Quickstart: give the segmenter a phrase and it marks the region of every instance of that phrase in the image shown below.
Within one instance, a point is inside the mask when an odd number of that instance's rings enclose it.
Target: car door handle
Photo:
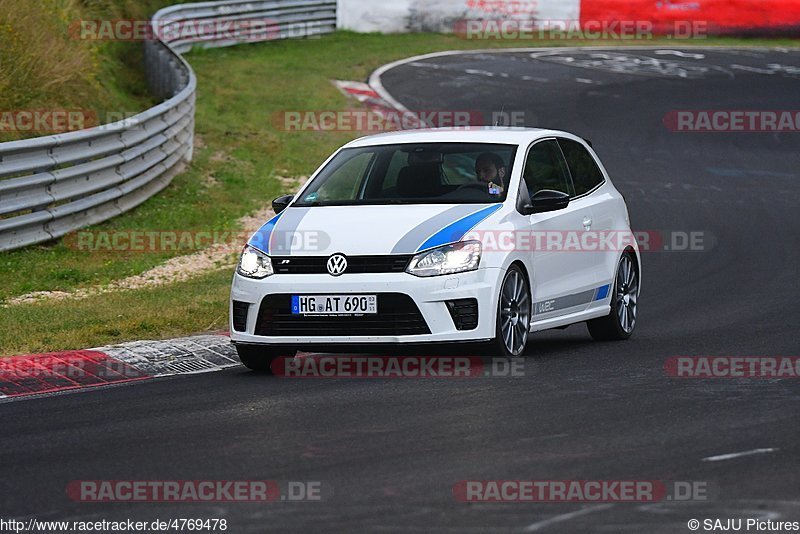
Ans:
[[[592,219],[591,219],[587,217],[583,219],[583,225],[586,231],[590,230],[593,223]]]

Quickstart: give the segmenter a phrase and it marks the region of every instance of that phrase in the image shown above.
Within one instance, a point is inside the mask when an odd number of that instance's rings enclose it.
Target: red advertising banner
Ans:
[[[652,22],[655,34],[671,35],[680,24],[703,23],[711,35],[748,31],[762,33],[795,31],[800,31],[800,2],[796,0],[581,0],[580,16],[582,25],[587,22],[601,20],[624,21],[636,20]]]

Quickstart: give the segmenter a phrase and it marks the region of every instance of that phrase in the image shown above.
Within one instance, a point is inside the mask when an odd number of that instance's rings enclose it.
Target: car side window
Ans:
[[[603,183],[605,179],[603,174],[592,156],[584,146],[580,143],[572,140],[564,139],[559,139],[558,141],[561,147],[571,173],[572,178],[577,196],[587,193]]]
[[[574,192],[566,165],[558,145],[555,140],[545,140],[536,144],[530,149],[525,165],[523,176],[531,199],[538,192],[542,190],[554,190],[574,196]]]

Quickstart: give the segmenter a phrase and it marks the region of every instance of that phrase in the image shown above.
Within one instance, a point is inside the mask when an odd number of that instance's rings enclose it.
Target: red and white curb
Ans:
[[[176,375],[213,372],[240,365],[235,349],[226,335],[203,335],[163,341],[138,341],[94,349],[0,358],[0,401],[14,398],[145,380]]]
[[[333,83],[345,96],[353,98],[374,111],[395,111],[395,107],[378,94],[379,93],[367,83],[350,81],[335,80]]]
[[[461,110],[445,110],[413,111],[408,109],[391,96],[383,87],[380,82],[380,76],[373,74],[369,83],[335,80],[334,84],[345,96],[355,99],[385,123],[373,126],[378,131],[367,129],[364,133],[376,133],[384,131],[392,131],[444,127],[476,127],[484,124],[480,114]]]
[[[346,97],[353,98],[366,107],[372,112],[385,119],[392,117],[396,117],[398,113],[404,116],[406,120],[413,118],[414,114],[398,102],[392,100],[386,91],[380,91],[381,87],[373,87],[372,82],[368,83],[336,80],[333,83]],[[421,122],[417,125],[420,127],[424,126]]]

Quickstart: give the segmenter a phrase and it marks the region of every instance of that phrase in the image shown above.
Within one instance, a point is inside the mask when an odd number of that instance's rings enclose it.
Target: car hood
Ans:
[[[310,256],[326,256],[336,253],[358,255],[410,254],[461,240],[467,232],[501,208],[503,204],[479,204],[437,205],[395,205],[320,207],[290,207],[269,221],[251,237],[248,244],[273,256],[301,255]]]

